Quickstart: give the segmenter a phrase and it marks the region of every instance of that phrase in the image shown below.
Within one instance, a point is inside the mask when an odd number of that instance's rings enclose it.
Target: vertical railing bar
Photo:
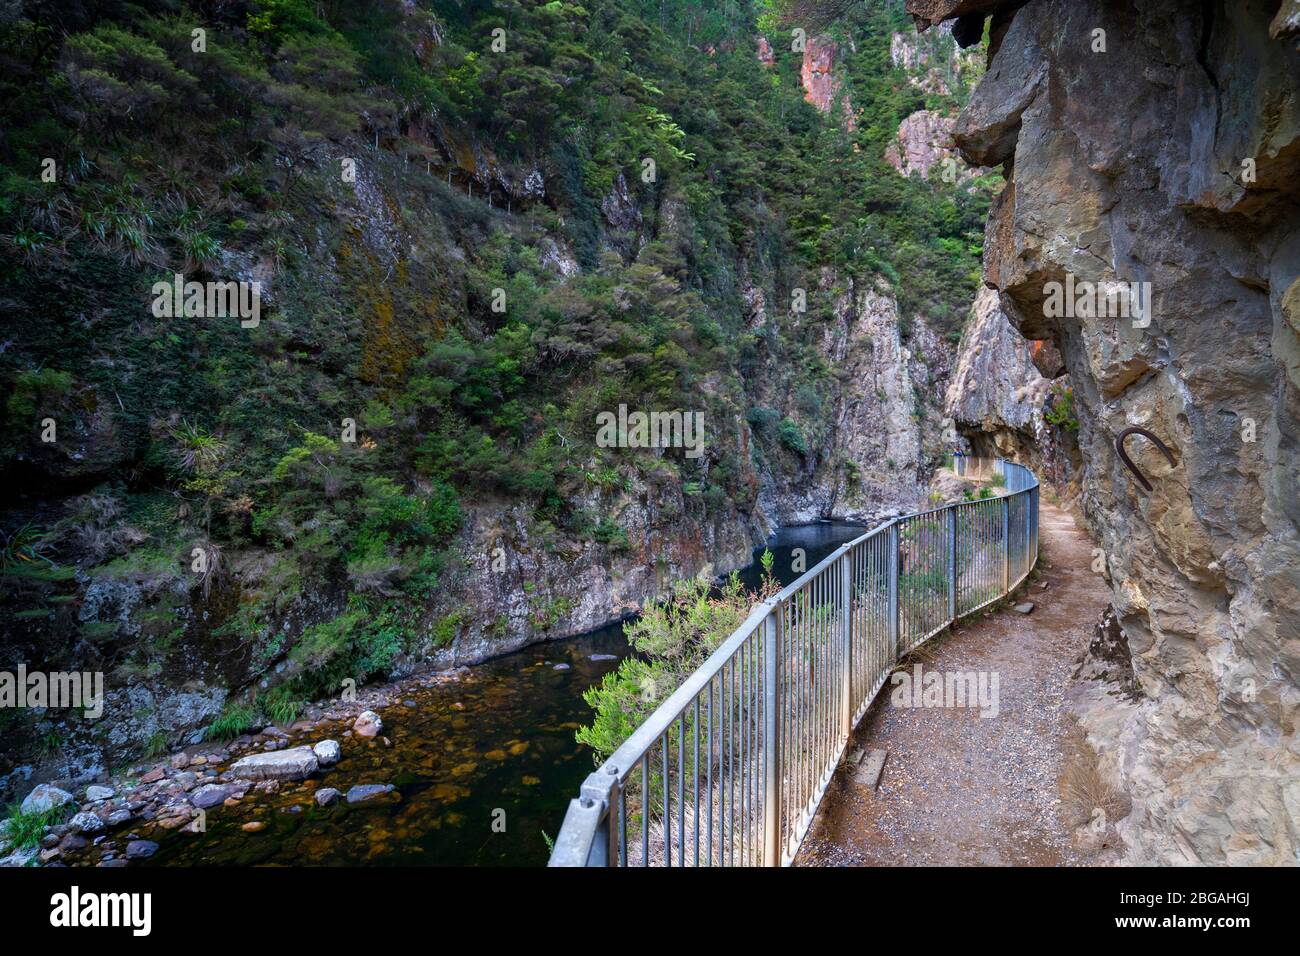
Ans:
[[[669,744],[668,735],[671,726],[665,731],[661,738],[662,742],[663,790],[664,805],[662,815],[663,822],[662,827],[664,839],[664,858],[665,868],[671,868],[672,852],[671,854],[672,839],[670,789],[671,781],[669,758]]]
[[[620,850],[621,854],[620,867],[624,868],[628,867],[628,858],[629,852],[627,836],[627,807],[626,786],[619,786],[619,795],[620,841]]]
[[[783,629],[781,625],[782,605],[777,605],[762,624],[764,675],[763,685],[764,691],[763,711],[764,719],[764,836],[763,863],[769,867],[779,865],[781,856],[781,807],[780,720],[780,646]]]
[[[649,867],[649,823],[651,792],[651,781],[649,771],[649,747],[642,757],[642,857],[642,868]]]
[[[899,527],[897,521],[890,526],[886,558],[888,579],[888,616],[890,655],[890,663],[896,662],[900,656],[899,591]]]
[[[711,678],[707,686],[708,694],[706,719],[707,725],[706,783],[708,808],[707,825],[707,855],[710,869],[714,864],[713,844],[714,816],[715,811],[714,800],[713,766],[714,762],[713,748],[714,742],[713,714],[714,686],[717,678]]]
[[[700,829],[701,803],[699,786],[700,782],[699,764],[700,756],[699,740],[700,736],[700,696],[697,694],[694,700],[693,743],[693,785],[692,789],[695,820],[694,833],[694,858],[693,865],[698,869],[700,858]]]
[[[678,838],[680,842],[678,854],[678,867],[684,867],[686,863],[685,800],[685,772],[686,738],[685,732],[686,716],[684,711],[679,719],[678,788]]]

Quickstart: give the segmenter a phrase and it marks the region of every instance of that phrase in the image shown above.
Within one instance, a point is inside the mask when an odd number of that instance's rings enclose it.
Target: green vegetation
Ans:
[[[205,736],[208,740],[230,741],[256,724],[257,718],[256,711],[248,705],[230,702],[207,729]]]
[[[1077,432],[1079,428],[1079,422],[1074,413],[1073,396],[1072,387],[1061,382],[1052,382],[1044,416],[1047,422],[1063,431],[1070,432]]]
[[[6,818],[8,823],[6,838],[14,849],[25,849],[37,846],[47,827],[56,825],[63,822],[69,812],[69,805],[58,806],[42,812],[23,812],[18,802],[8,805]]]
[[[403,653],[452,642],[460,620],[425,618],[446,577],[469,504],[519,503],[535,540],[553,550],[588,540],[620,555],[641,549],[617,518],[621,496],[640,486],[681,488],[682,522],[753,507],[761,467],[792,473],[824,448],[839,379],[820,348],[838,296],[875,287],[899,299],[904,333],[919,316],[943,335],[957,331],[974,291],[991,180],[959,184],[900,177],[882,155],[911,111],[960,103],[966,80],[942,103],[918,90],[889,59],[890,33],[912,30],[900,0],[850,6],[825,28],[843,41],[836,68],[855,111],[853,126],[806,103],[780,4],[667,0],[325,3],[279,0],[214,5],[178,0],[164,4],[29,4],[0,23],[0,114],[6,148],[0,162],[0,296],[24,321],[0,356],[4,469],[49,497],[51,517],[5,516],[0,582],[15,612],[51,607],[55,616],[0,621],[29,635],[53,626],[69,648],[87,637],[121,675],[156,674],[180,641],[211,637],[248,649],[249,671],[274,673],[267,713],[286,717],[343,680],[384,674]],[[83,630],[66,600],[81,572],[95,579],[185,578],[196,546],[211,564],[194,593],[203,615],[155,590],[140,637],[98,625]],[[594,415],[619,406],[705,412],[706,455],[596,447]],[[202,282],[256,276],[265,284],[260,325],[246,329],[234,318],[157,318],[150,290],[177,271]],[[78,463],[36,437],[47,415],[94,458]],[[529,610],[537,627],[553,628],[570,609],[566,601],[537,599]],[[767,322],[749,319],[749,286],[764,293]],[[760,29],[778,53],[770,69],[754,55]],[[238,707],[214,722],[212,734],[238,733]],[[789,311],[795,289],[807,292],[807,312]],[[489,46],[495,28],[507,31],[504,51]],[[194,49],[194,28],[206,29],[206,50]]]
[[[618,668],[584,693],[584,700],[596,711],[592,723],[575,733],[578,741],[591,747],[598,763],[608,756],[748,617],[754,603],[765,598],[778,589],[770,575],[772,556],[766,550],[761,559],[767,575],[765,589],[757,596],[747,592],[734,572],[720,588],[714,589],[707,580],[700,579],[678,583],[667,601],[648,606],[640,617],[624,626],[624,634],[637,654],[621,661]]]

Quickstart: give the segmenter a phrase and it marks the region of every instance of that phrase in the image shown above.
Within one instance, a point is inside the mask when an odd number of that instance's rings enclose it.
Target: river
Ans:
[[[396,704],[380,712],[392,747],[356,738],[344,742],[343,759],[319,779],[286,785],[273,795],[250,792],[238,806],[209,811],[205,833],[162,832],[149,835],[161,845],[147,865],[543,865],[549,854],[545,835],[555,836],[569,801],[593,766],[592,751],[576,743],[573,733],[592,716],[581,694],[614,668],[629,650],[618,623],[578,637],[535,645],[478,665],[461,681],[404,690]],[[781,529],[767,542],[775,556],[774,573],[786,584],[865,528],[857,524],[832,522]],[[401,795],[355,806],[316,807],[311,794],[321,785],[343,790],[361,783],[392,783]],[[761,574],[756,560],[741,573],[747,585],[755,588]],[[805,551],[801,570],[795,561],[795,548]],[[609,655],[613,659],[593,660],[592,655]],[[262,828],[247,833],[248,823]]]

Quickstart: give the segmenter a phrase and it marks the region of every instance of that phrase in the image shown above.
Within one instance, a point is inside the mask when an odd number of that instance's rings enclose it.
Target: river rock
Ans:
[[[339,799],[341,795],[340,791],[334,788],[326,788],[316,790],[314,796],[315,801],[317,805],[323,807],[331,805]]]
[[[240,759],[231,767],[231,772],[237,777],[258,781],[271,780],[301,780],[317,771],[319,764],[318,757],[308,745],[293,748],[251,755]]]
[[[80,833],[94,833],[104,829],[104,822],[94,813],[87,811],[82,811],[73,816],[69,822],[70,826]]]
[[[158,844],[152,841],[144,840],[135,840],[128,843],[126,850],[126,858],[129,860],[145,859],[155,854],[158,848]]]
[[[170,764],[173,769],[180,770],[184,769],[190,762],[189,755],[184,752],[179,752],[172,755],[170,759]]]
[[[353,726],[354,731],[361,736],[371,738],[376,736],[383,730],[383,724],[379,715],[372,711],[367,710],[361,713],[356,720]]]
[[[231,785],[208,784],[193,791],[189,797],[191,804],[200,809],[207,809],[222,803],[228,799],[236,789]]]
[[[56,807],[64,805],[73,799],[72,795],[66,791],[49,784],[38,784],[23,800],[21,806],[21,813],[26,814],[44,813]]]
[[[75,833],[66,835],[59,843],[59,847],[62,852],[66,854],[78,853],[85,849],[89,844],[85,838]]]
[[[337,741],[330,739],[315,743],[313,750],[321,767],[332,766],[337,763],[341,756],[341,748]]]
[[[393,785],[356,785],[349,790],[346,797],[348,804],[359,804],[377,798],[395,790]]]

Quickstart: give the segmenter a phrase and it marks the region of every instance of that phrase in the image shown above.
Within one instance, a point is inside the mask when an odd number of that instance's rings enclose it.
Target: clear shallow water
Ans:
[[[358,738],[345,739],[340,764],[314,779],[285,785],[275,794],[249,793],[238,807],[210,810],[205,834],[137,830],[161,845],[149,865],[543,865],[550,854],[543,833],[555,837],[568,803],[594,765],[591,750],[575,743],[574,732],[592,716],[581,695],[629,653],[619,623],[576,638],[533,646],[473,667],[469,676],[459,682],[432,686],[415,685],[394,695],[395,704],[380,711],[392,747]],[[783,584],[796,579],[795,548],[804,549],[803,571],[866,529],[859,525],[836,522],[780,529],[767,543],[775,555],[774,573]],[[324,785],[345,792],[354,784],[394,783],[400,795],[360,805],[318,808],[311,797]],[[344,728],[321,728],[291,742],[304,743],[339,735]],[[756,587],[762,573],[756,561],[740,573],[747,586]],[[255,833],[241,829],[253,820],[265,825]],[[592,661],[591,655],[613,655],[613,660]]]

